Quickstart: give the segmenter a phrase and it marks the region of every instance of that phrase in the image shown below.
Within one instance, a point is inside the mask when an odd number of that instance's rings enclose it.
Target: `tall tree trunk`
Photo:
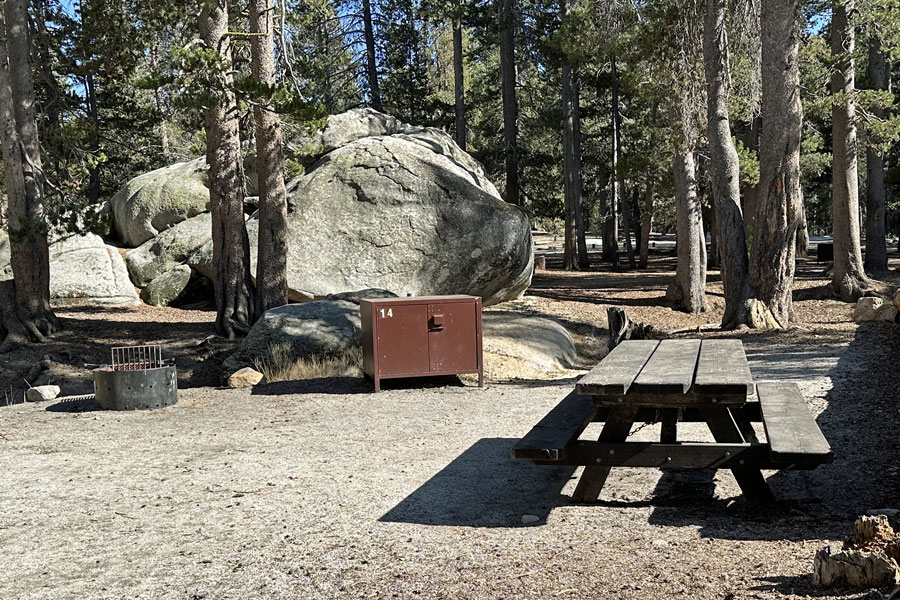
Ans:
[[[801,185],[800,192],[801,196],[800,205],[800,212],[797,231],[796,242],[796,251],[799,256],[806,256],[808,252],[810,243],[809,232],[802,186]]]
[[[642,234],[640,244],[640,256],[638,266],[641,269],[646,269],[648,265],[649,251],[649,240],[652,228],[653,206],[653,202],[655,191],[653,184],[648,184],[646,188],[643,207],[641,211],[642,220],[641,225]]]
[[[96,95],[96,90],[93,73],[88,73],[85,78],[85,97],[91,121],[92,128],[90,149],[94,156],[98,158],[100,151],[100,128],[99,113]],[[100,192],[100,168],[99,161],[91,166],[89,174],[89,186],[88,197],[91,204],[94,205],[99,202]]]
[[[612,75],[610,111],[611,115],[612,134],[611,138],[612,148],[611,158],[612,162],[611,189],[606,203],[602,207],[602,260],[614,265],[618,265],[618,209],[620,190],[618,175],[619,147],[621,138],[619,129],[620,123],[618,88],[618,73],[615,57],[613,57],[611,68]]]
[[[666,293],[666,299],[682,310],[695,314],[707,310],[707,305],[705,297],[706,269],[705,244],[702,221],[701,203],[697,193],[696,168],[692,144],[686,140],[683,147],[676,150],[674,165],[674,174],[677,232],[677,265],[675,278],[669,286]]]
[[[262,315],[267,309],[287,304],[287,206],[281,124],[269,97],[258,98],[253,110],[255,122],[256,155],[259,195],[259,215],[258,254],[256,278],[256,315]],[[251,36],[251,66],[253,78],[270,89],[275,85],[274,27],[271,0],[249,0],[249,12]]]
[[[628,193],[623,191],[622,198],[622,217],[625,249],[630,269],[636,269],[636,262],[634,248],[632,243],[633,219],[633,210],[630,201],[626,201],[628,197]],[[636,241],[639,236],[635,236]]]
[[[564,255],[564,268],[568,270],[589,268],[589,261],[587,252],[582,204],[583,193],[581,173],[580,120],[580,106],[578,72],[578,66],[566,60],[562,67],[563,148],[564,164],[564,192],[566,212]],[[560,0],[561,18],[566,19],[567,0]]]
[[[725,329],[736,328],[739,324],[749,264],[741,203],[739,158],[732,137],[728,104],[729,94],[729,66],[727,60],[727,40],[725,28],[725,0],[707,0],[703,39],[704,59],[707,88],[708,137],[710,146],[712,194],[715,215],[713,222],[725,299],[725,308],[721,325]]]
[[[885,156],[870,144],[867,149],[866,225],[866,246],[864,267],[867,273],[880,273],[888,269],[885,223],[886,194],[885,181]],[[873,37],[869,45],[868,75],[871,87],[876,90],[890,90],[890,71],[885,54],[878,39]],[[879,107],[872,110],[875,116],[882,119],[887,117],[885,110]]]
[[[364,31],[364,35],[366,50],[366,72],[369,88],[371,107],[380,112],[383,112],[383,108],[378,77],[376,58],[376,52],[371,5],[370,0],[362,0],[362,8]]]
[[[848,302],[856,301],[872,286],[863,269],[860,239],[857,157],[857,134],[855,120],[855,61],[854,57],[855,37],[854,28],[847,15],[853,12],[855,0],[835,0],[832,13],[831,36],[831,51],[837,62],[832,72],[831,91],[835,96],[832,102],[833,147],[832,164],[834,261],[832,287],[835,295]]]
[[[32,341],[44,341],[47,336],[59,329],[59,323],[49,305],[49,257],[44,198],[44,173],[41,167],[40,147],[34,112],[34,93],[30,52],[27,5],[25,0],[7,0],[3,9],[4,22],[0,26],[3,35],[2,78],[0,82],[0,102],[3,108],[4,133],[3,147],[9,198],[9,231],[12,269],[14,275],[15,317],[8,314],[13,307],[0,307],[4,314],[4,320],[18,320]],[[7,339],[11,344],[22,340]],[[2,349],[7,349],[10,345],[4,342]],[[7,327],[7,333],[14,333]]]
[[[207,138],[207,163],[209,167],[210,206],[212,218],[214,284],[217,310],[216,328],[220,334],[230,339],[248,331],[254,315],[253,286],[250,273],[250,250],[243,209],[244,191],[237,108],[233,88],[231,47],[228,32],[228,13],[227,0],[204,0],[200,17],[200,30],[204,45],[218,53],[222,68],[216,88],[210,90],[209,105],[204,113]]]
[[[787,326],[792,314],[792,295],[795,266],[796,232],[801,206],[800,175],[800,145],[802,118],[799,80],[798,53],[800,34],[800,0],[761,0],[762,89],[761,105],[762,123],[760,150],[760,178],[749,272],[741,321],[755,328],[778,328]]]
[[[498,0],[500,7],[500,66],[506,174],[506,201],[513,204],[520,204],[518,150],[518,108],[516,92],[515,30],[516,25],[514,0]]]
[[[462,23],[460,1],[456,0],[456,14],[453,20],[453,58],[454,80],[455,112],[455,140],[460,149],[466,150],[467,134],[467,126],[464,85]]]

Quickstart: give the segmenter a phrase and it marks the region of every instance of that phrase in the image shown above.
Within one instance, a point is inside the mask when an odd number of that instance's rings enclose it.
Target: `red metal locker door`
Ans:
[[[477,360],[476,307],[474,303],[428,304],[428,350],[430,358],[431,372],[460,371],[473,371],[477,369]]]
[[[379,375],[427,374],[429,369],[428,353],[427,308],[425,304],[388,304],[377,306],[375,312]]]

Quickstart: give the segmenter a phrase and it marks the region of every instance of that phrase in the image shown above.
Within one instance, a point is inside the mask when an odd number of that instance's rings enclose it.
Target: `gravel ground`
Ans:
[[[746,339],[755,374],[798,379],[838,455],[835,464],[812,471],[770,474],[770,484],[783,502],[777,509],[762,512],[736,500],[739,490],[728,472],[717,474],[714,487],[701,477],[685,482],[654,470],[614,470],[599,504],[570,505],[576,471],[511,461],[508,450],[572,385],[572,381],[472,387],[395,388],[376,395],[354,379],[264,385],[251,391],[199,388],[183,391],[178,405],[153,412],[112,413],[69,403],[20,404],[0,409],[0,546],[2,553],[1,598],[623,598],[779,598],[808,596],[812,556],[819,545],[844,537],[858,512],[885,505],[898,506],[896,427],[900,419],[895,397],[876,385],[884,364],[897,364],[896,330],[876,326],[844,339],[774,341],[753,335]],[[893,354],[887,358],[872,351],[885,343]],[[694,439],[708,439],[695,427],[685,433]],[[657,431],[647,427],[637,435],[649,440]]]
[[[807,300],[796,303],[800,325],[787,332],[742,334],[756,377],[797,380],[836,454],[835,463],[809,472],[766,473],[781,504],[765,511],[744,504],[730,472],[684,477],[649,469],[614,469],[599,503],[573,506],[569,501],[579,471],[512,461],[508,451],[574,384],[574,379],[493,384],[482,390],[468,386],[404,387],[395,383],[379,394],[350,378],[263,385],[251,390],[183,389],[178,405],[151,412],[118,413],[92,410],[92,403],[57,402],[0,406],[0,599],[31,598],[562,598],[637,599],[866,598],[866,593],[814,591],[807,582],[816,548],[847,536],[855,517],[870,508],[900,507],[900,448],[897,444],[900,332],[892,323],[857,326],[848,320],[850,306],[832,301]],[[665,268],[639,276],[590,273],[578,277],[543,272],[521,306],[559,318],[585,338],[603,335],[605,305],[617,304],[674,335],[715,335],[716,312],[698,318],[673,312],[658,300]],[[95,314],[73,309],[65,314],[69,331],[60,344],[75,344],[90,330],[97,353],[104,341],[153,334],[187,352],[206,336],[209,317],[168,311],[168,328],[153,310]],[[199,373],[181,384],[201,384],[212,372],[207,359],[196,359]],[[685,426],[679,433],[696,440],[711,439],[700,426]],[[658,425],[640,430],[637,440],[659,436]],[[813,276],[799,287],[818,284]]]

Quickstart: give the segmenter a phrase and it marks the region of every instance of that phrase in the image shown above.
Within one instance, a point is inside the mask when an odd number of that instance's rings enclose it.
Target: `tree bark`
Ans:
[[[455,2],[457,14],[453,18],[453,57],[454,79],[455,111],[455,139],[457,144],[462,150],[466,150],[467,134],[467,125],[465,101],[463,60],[462,17],[459,13],[461,9],[459,0]]]
[[[854,57],[855,37],[853,26],[847,17],[854,9],[854,0],[836,0],[832,11],[831,40],[832,54],[837,61],[832,73],[832,111],[833,143],[832,166],[834,261],[833,276],[831,284],[833,293],[844,301],[851,302],[858,300],[871,286],[863,268],[860,237],[857,154],[857,134],[855,120],[855,61]]]
[[[872,274],[887,271],[888,267],[885,222],[886,195],[885,180],[885,160],[883,154],[870,144],[867,148],[866,227],[866,246],[864,267],[866,272]],[[871,87],[876,90],[890,90],[890,71],[885,54],[878,39],[873,37],[869,46],[868,74]],[[883,120],[887,117],[885,109],[878,107],[872,110],[874,116]]]
[[[641,225],[642,233],[640,243],[640,255],[638,265],[639,269],[646,269],[648,265],[649,251],[649,240],[652,228],[653,206],[653,202],[655,191],[653,184],[648,184],[645,192],[644,203],[641,213],[642,218]]]
[[[256,315],[261,315],[268,309],[287,304],[287,203],[284,176],[284,164],[281,123],[269,97],[258,98],[253,110],[255,122],[256,155],[259,195],[259,221],[258,254],[256,278]],[[249,0],[249,12],[251,36],[251,68],[253,77],[261,84],[271,89],[275,84],[274,21],[271,0]]]
[[[564,266],[565,270],[585,269],[590,268],[586,245],[584,221],[582,207],[583,190],[581,177],[580,116],[580,106],[578,72],[578,66],[566,60],[562,67],[563,148],[564,164],[564,191],[566,215],[565,223]],[[560,7],[562,18],[566,18],[567,0],[560,0]]]
[[[383,112],[383,108],[377,70],[375,38],[374,37],[372,12],[370,0],[362,0],[362,8],[364,31],[364,35],[366,50],[366,72],[369,88],[371,107],[380,112]]]
[[[228,9],[226,0],[204,0],[200,17],[200,32],[205,45],[219,54],[221,70],[217,87],[210,90],[209,105],[204,113],[207,138],[207,163],[209,167],[210,206],[212,218],[214,284],[217,310],[216,329],[222,335],[230,339],[248,331],[254,315],[253,286],[250,273],[250,250],[243,209],[244,191],[237,108],[233,87],[231,46],[228,31]]]
[[[677,149],[674,162],[674,174],[677,232],[677,265],[675,278],[669,286],[666,293],[666,299],[674,304],[678,309],[695,314],[705,311],[707,307],[705,295],[706,273],[705,243],[703,230],[701,204],[697,193],[696,168],[692,145],[688,141],[681,148]]]
[[[516,26],[514,0],[498,0],[500,7],[500,69],[501,81],[506,177],[505,195],[507,202],[518,205],[520,201],[518,151],[518,108],[516,92],[515,32]]]
[[[806,256],[808,252],[810,242],[807,218],[806,216],[805,203],[802,186],[801,187],[800,192],[801,196],[800,203],[800,212],[797,231],[796,242],[796,251],[798,256]]]
[[[620,192],[620,184],[618,178],[618,166],[621,140],[620,129],[621,121],[619,109],[618,86],[618,72],[616,59],[613,55],[611,63],[611,116],[612,134],[611,138],[612,148],[612,163],[611,192],[603,211],[602,238],[602,260],[617,266],[619,253],[618,240],[618,211]]]
[[[4,135],[4,160],[10,163],[6,166],[9,220],[8,225],[11,254],[11,264],[14,276],[16,314],[31,341],[41,342],[61,327],[50,307],[49,296],[49,256],[45,216],[44,173],[41,167],[40,147],[34,111],[34,92],[30,54],[27,5],[25,0],[7,0],[3,9],[4,22],[0,26],[3,36],[2,45],[5,56],[0,56],[3,66],[0,84],[0,103],[3,107]]]
[[[760,180],[756,205],[755,227],[744,307],[742,311],[741,322],[756,328],[786,328],[792,313],[792,292],[795,267],[796,233],[801,204],[800,177],[800,146],[802,115],[800,96],[798,56],[801,6],[799,0],[761,0],[762,82],[762,124],[760,148]]]
[[[627,193],[622,193],[622,214],[624,241],[626,255],[628,260],[629,268],[636,269],[636,262],[634,248],[632,241],[632,231],[634,230],[632,216],[633,218],[633,210]],[[636,234],[635,238],[637,241],[638,237]]]
[[[704,60],[707,88],[708,137],[710,146],[711,172],[715,235],[725,299],[725,308],[721,324],[722,328],[731,329],[740,325],[740,316],[749,265],[743,215],[741,206],[739,158],[732,137],[728,104],[729,96],[729,68],[727,54],[727,40],[725,26],[725,0],[707,0],[703,40]]]

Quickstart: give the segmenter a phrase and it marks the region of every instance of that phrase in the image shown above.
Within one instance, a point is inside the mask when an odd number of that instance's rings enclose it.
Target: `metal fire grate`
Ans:
[[[112,359],[111,366],[114,371],[135,371],[165,367],[161,351],[161,346],[154,344],[152,345],[147,345],[124,347],[114,347],[111,349]]]

